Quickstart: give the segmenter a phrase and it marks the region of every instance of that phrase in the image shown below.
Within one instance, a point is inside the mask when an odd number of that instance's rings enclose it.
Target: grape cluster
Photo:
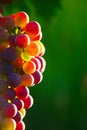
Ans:
[[[43,75],[42,75],[44,71],[46,66],[46,62],[43,56],[45,52],[45,48],[42,42],[41,41],[42,36],[41,27],[39,23],[35,21],[29,21],[29,17],[27,13],[23,11],[19,12],[15,14],[11,14],[10,16],[3,17],[2,15],[0,18],[0,130],[25,130],[25,125],[23,121],[24,116],[25,118],[26,113],[26,109],[28,109],[32,107],[33,103],[33,97],[31,96],[29,88],[34,86],[34,85],[39,83],[42,81]]]

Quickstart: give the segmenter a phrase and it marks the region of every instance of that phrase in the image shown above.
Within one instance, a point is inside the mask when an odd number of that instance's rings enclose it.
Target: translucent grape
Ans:
[[[35,21],[32,21],[30,22],[26,25],[24,29],[26,33],[30,36],[30,39],[34,38],[38,33],[39,35],[39,33],[41,30],[40,24],[39,23]]]
[[[12,100],[12,103],[15,104],[18,110],[22,109],[24,107],[24,103],[21,99],[17,98],[16,98]]]
[[[29,17],[27,13],[23,11],[16,13],[14,19],[16,27],[17,26],[21,27],[21,28],[25,27],[25,26],[29,21]]]
[[[27,87],[23,86],[18,86],[16,89],[16,94],[18,98],[22,99],[26,98],[29,94],[29,89]]]
[[[38,59],[39,59],[39,60],[41,64],[40,72],[42,72],[42,74],[45,70],[46,66],[46,62],[44,58],[40,56],[35,57]]]
[[[14,88],[18,86],[20,83],[21,82],[20,75],[16,73],[12,73],[7,76],[7,81],[8,85]]]
[[[28,61],[30,62],[25,62],[23,65],[23,71],[27,74],[31,74],[35,72],[36,68],[36,66],[34,62],[32,61]]]
[[[26,48],[27,55],[28,54],[32,56],[37,56],[39,54],[40,50],[40,49],[39,45],[34,42],[31,42],[29,46],[27,47]]]
[[[30,86],[32,86],[34,82],[34,79],[32,75],[30,74],[24,74],[21,79],[21,85]]]
[[[20,48],[26,48],[30,43],[30,39],[28,35],[26,34],[20,34],[16,36],[15,40],[15,44]]]
[[[34,84],[37,84],[41,82],[43,78],[42,73],[39,71],[37,70],[32,74],[34,78]]]
[[[29,55],[24,51],[21,53],[21,58],[25,61],[30,61],[31,60],[31,56]]]
[[[42,32],[40,31],[35,37],[31,37],[31,40],[34,41],[40,41],[42,38]]]
[[[1,130],[15,130],[16,128],[16,123],[14,119],[10,118],[6,118],[8,117],[2,119],[1,127]]]
[[[33,104],[33,99],[31,95],[27,95],[29,96],[24,99],[23,100],[24,104],[24,108],[27,109],[31,108]]]
[[[40,49],[39,55],[42,56],[44,55],[45,51],[45,47],[42,42],[38,41],[35,42],[39,45]]]
[[[36,70],[40,70],[41,66],[41,64],[39,60],[40,59],[38,59],[34,57],[30,60],[34,62],[36,66]]]
[[[22,115],[22,120],[24,118],[26,114],[26,111],[23,107],[20,111]]]

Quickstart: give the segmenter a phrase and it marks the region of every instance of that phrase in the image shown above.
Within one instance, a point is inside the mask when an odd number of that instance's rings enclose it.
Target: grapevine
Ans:
[[[46,65],[46,62],[43,56],[45,52],[45,47],[41,41],[42,37],[42,33],[40,24],[36,21],[30,21],[30,19],[27,13],[23,11],[21,11],[14,14],[12,14],[8,16],[0,16],[0,130],[25,130],[25,124],[23,120],[26,114],[26,109],[30,109],[32,107],[34,100],[30,93],[30,87],[33,87],[41,82],[43,78],[43,73],[45,69]]]

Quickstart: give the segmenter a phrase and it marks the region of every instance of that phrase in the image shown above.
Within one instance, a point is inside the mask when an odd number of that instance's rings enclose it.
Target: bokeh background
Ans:
[[[15,13],[19,11],[25,11],[29,14],[30,18],[30,20],[35,20],[39,22],[41,24],[43,35],[42,41],[46,48],[46,52],[44,56],[44,59],[45,57],[47,63],[46,70],[43,74],[44,77],[42,82],[39,84],[30,89],[31,95],[33,96],[34,100],[34,104],[32,108],[28,110],[27,111],[26,117],[24,119],[26,126],[26,130],[87,130],[87,0],[15,0],[12,4],[8,5],[5,6],[5,9],[4,16],[6,16],[12,13]]]

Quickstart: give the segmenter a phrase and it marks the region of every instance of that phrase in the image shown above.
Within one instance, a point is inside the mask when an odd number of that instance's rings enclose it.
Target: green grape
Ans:
[[[29,55],[24,51],[21,53],[21,58],[25,61],[30,61],[31,60],[31,56]]]

